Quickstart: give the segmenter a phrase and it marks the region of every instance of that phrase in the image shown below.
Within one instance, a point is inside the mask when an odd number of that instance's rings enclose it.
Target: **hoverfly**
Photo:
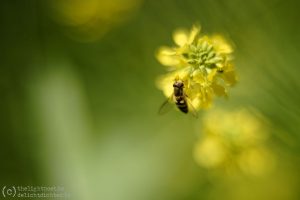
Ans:
[[[195,109],[192,105],[190,100],[187,96],[184,91],[184,84],[182,80],[180,80],[176,79],[173,85],[173,92],[169,98],[162,104],[159,110],[159,114],[163,114],[167,112],[172,106],[169,106],[175,103],[175,104],[180,111],[187,114],[190,110],[194,117],[198,118],[198,115]]]

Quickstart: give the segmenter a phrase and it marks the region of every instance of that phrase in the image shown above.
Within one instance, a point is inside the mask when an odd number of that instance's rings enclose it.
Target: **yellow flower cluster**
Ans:
[[[274,166],[275,162],[275,158],[271,151],[268,149],[267,140],[269,136],[269,130],[267,121],[256,111],[255,112],[244,109],[229,112],[222,110],[217,110],[209,112],[203,119],[203,122],[200,140],[196,144],[194,152],[195,159],[198,164],[205,168],[218,170],[222,172],[234,173],[239,172],[249,175],[261,175],[271,170]]]
[[[76,40],[83,42],[93,42],[97,40],[116,26],[122,23],[132,17],[136,11],[140,7],[142,0],[111,0],[107,1],[103,0],[54,0],[49,2],[49,8],[54,19],[65,27],[64,32],[65,30],[66,34]]]
[[[173,84],[175,79],[179,79],[183,81],[185,94],[190,100],[195,109],[208,108],[212,104],[213,96],[227,96],[227,91],[226,86],[233,86],[236,82],[236,76],[234,68],[231,62],[233,49],[224,39],[222,36],[218,35],[208,36],[204,35],[200,35],[200,26],[195,26],[189,31],[181,29],[174,32],[173,38],[177,46],[172,48],[170,47],[161,47],[156,54],[158,61],[163,65],[167,66],[170,72],[160,77],[157,81],[157,85],[167,97],[171,96],[173,92]]]

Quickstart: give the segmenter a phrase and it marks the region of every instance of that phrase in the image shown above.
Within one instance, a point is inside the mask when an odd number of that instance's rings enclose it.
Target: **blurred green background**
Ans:
[[[4,0],[0,2],[1,50],[0,79],[1,105],[0,185],[64,186],[71,195],[70,199],[137,200],[229,199],[234,200],[262,199],[285,200],[300,199],[300,156],[300,105],[299,55],[300,51],[299,4],[297,0],[255,0],[251,1],[233,0],[204,1],[200,0],[163,0],[159,1],[143,0],[89,0],[85,1],[73,0],[23,0]],[[165,99],[162,93],[155,86],[155,79],[166,71],[155,59],[154,54],[160,45],[173,45],[171,34],[176,28],[183,27],[189,28],[196,22],[200,22],[204,33],[220,33],[235,43],[235,64],[240,83],[230,90],[230,99],[216,99],[214,107],[230,110],[247,107],[254,108],[267,118],[271,127],[270,147],[277,160],[276,169],[262,176],[229,175],[213,172],[198,165],[193,158],[194,145],[201,133],[201,119],[208,111],[200,111],[200,119],[194,119],[173,110],[165,116],[157,116],[157,109]]]

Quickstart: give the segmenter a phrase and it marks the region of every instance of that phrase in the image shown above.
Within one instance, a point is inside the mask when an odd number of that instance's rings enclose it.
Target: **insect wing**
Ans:
[[[168,98],[166,99],[160,107],[158,113],[160,115],[162,115],[166,113],[171,110],[171,109],[174,105],[173,98],[173,94]]]
[[[198,113],[192,104],[191,100],[187,97],[186,96],[187,105],[188,103],[189,112],[191,112],[194,117],[197,118],[198,118]]]

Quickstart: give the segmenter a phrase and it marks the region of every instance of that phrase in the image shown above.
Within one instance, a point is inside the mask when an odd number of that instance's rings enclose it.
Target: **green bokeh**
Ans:
[[[300,174],[298,169],[300,162],[300,106],[299,55],[300,51],[299,4],[296,0],[256,0],[252,1],[232,0],[227,1],[167,0],[155,1],[145,0],[129,19],[113,27],[95,42],[79,42],[66,34],[67,28],[53,18],[49,1],[28,0],[24,1],[4,1],[0,3],[1,48],[0,81],[1,101],[0,108],[1,112],[0,187],[7,185],[62,185],[72,195],[71,199],[139,200],[154,199],[158,200],[209,199],[299,199]],[[241,180],[221,178],[212,179],[207,171],[198,166],[193,159],[193,149],[201,124],[201,117],[207,111],[200,111],[200,120],[184,115],[174,110],[164,116],[157,116],[157,109],[165,99],[162,93],[155,86],[155,79],[161,74],[165,73],[165,69],[156,60],[154,54],[160,45],[173,45],[171,34],[178,27],[191,27],[195,22],[199,22],[205,34],[220,33],[231,40],[235,46],[235,64],[240,82],[230,90],[229,100],[219,99],[215,100],[215,107],[231,110],[243,107],[253,107],[260,111],[269,121],[272,127],[271,143],[273,150],[278,156],[278,171],[271,176],[264,178],[246,178]]]

